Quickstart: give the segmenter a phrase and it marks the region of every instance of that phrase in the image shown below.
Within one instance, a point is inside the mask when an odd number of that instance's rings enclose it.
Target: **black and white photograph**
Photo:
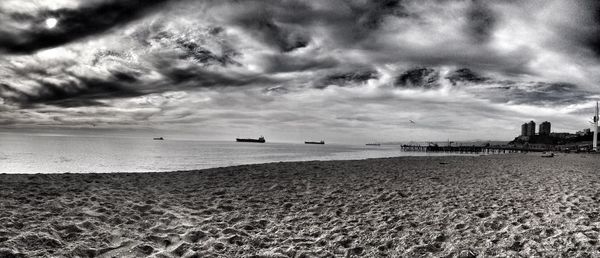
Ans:
[[[0,0],[0,258],[50,257],[259,258],[441,257],[452,258],[497,257],[600,257],[600,150],[598,146],[600,87],[600,0]]]

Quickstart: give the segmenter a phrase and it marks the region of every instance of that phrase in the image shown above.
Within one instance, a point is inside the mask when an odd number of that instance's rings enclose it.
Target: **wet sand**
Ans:
[[[600,255],[600,155],[561,154],[553,158],[543,158],[538,154],[512,154],[477,157],[409,157],[352,161],[299,162],[262,164],[183,172],[120,174],[0,175],[0,257],[147,257],[389,257],[504,257],[535,256],[596,257]]]

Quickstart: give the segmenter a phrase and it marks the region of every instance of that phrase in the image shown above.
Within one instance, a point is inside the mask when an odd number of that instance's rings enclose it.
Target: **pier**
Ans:
[[[453,153],[476,154],[478,153],[489,154],[520,153],[529,152],[538,152],[551,151],[551,149],[543,149],[521,148],[512,147],[494,146],[441,146],[431,145],[427,146],[417,145],[402,145],[401,148],[402,151],[411,152],[440,152]]]

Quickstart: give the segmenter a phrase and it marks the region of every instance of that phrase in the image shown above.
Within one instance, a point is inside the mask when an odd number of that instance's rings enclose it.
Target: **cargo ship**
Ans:
[[[305,141],[305,144],[324,144],[326,143],[322,140],[318,142],[312,141]]]
[[[243,138],[236,138],[236,141],[239,142],[249,142],[260,143],[264,143],[266,142],[264,137],[262,136],[257,139]]]
[[[153,140],[164,140],[164,138],[162,137],[155,137],[157,138],[153,138]]]
[[[376,143],[368,143],[364,145],[368,146],[379,146],[382,144]]]

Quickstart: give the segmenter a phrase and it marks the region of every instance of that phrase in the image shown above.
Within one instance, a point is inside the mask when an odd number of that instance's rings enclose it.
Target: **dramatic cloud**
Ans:
[[[329,75],[324,78],[320,81],[318,81],[319,85],[316,85],[317,88],[321,88],[326,87],[330,85],[343,86],[350,84],[359,84],[364,83],[372,79],[378,79],[378,71],[372,71],[366,70],[368,71],[360,71],[344,73],[338,73]]]
[[[558,130],[576,130],[587,127],[593,101],[600,99],[600,3],[592,0],[573,1],[551,0],[512,1],[456,0],[337,0],[319,1],[297,0],[268,1],[117,0],[6,0],[0,2],[0,123],[3,128],[35,128],[156,129],[174,133],[228,139],[233,135],[264,134],[275,140],[301,140],[308,134],[339,141],[368,140],[405,140],[428,139],[434,134],[441,139],[489,138],[489,130],[498,139],[508,139],[519,133],[519,125],[526,120],[550,120]]]
[[[403,73],[396,79],[395,84],[402,87],[416,87],[431,88],[440,85],[438,84],[439,78],[439,73],[433,69],[429,68],[416,68]]]
[[[469,32],[473,39],[477,42],[485,42],[490,39],[493,33],[496,20],[495,13],[491,10],[481,1],[474,1],[473,5],[472,5],[467,12],[467,20],[468,18],[467,28]]]
[[[41,49],[58,46],[92,35],[104,32],[114,27],[119,26],[143,16],[148,10],[167,1],[165,0],[112,0],[86,5],[82,5],[75,9],[40,10],[34,13],[12,12],[7,13],[1,10],[0,15],[6,16],[1,20],[8,20],[19,25],[9,23],[0,28],[0,48],[8,52],[19,53],[30,53]],[[18,28],[24,26],[27,28]]]

